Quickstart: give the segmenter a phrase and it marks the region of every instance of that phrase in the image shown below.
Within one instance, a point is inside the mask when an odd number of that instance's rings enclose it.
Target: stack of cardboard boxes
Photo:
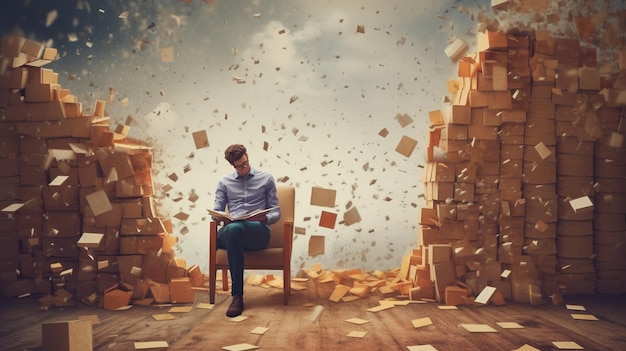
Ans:
[[[614,106],[610,105],[597,110],[597,117],[602,127],[602,135],[594,147],[594,218],[593,222],[594,230],[594,260],[596,271],[596,292],[606,294],[615,294],[624,293],[626,289],[626,247],[625,243],[626,221],[626,147],[624,143],[626,107]],[[626,69],[626,51],[622,50],[619,66],[622,73],[621,89],[626,90],[624,80]]]
[[[0,77],[0,139],[0,181],[2,185],[2,206],[0,282],[4,296],[10,297],[33,293],[44,294],[43,305],[62,305],[81,300],[89,303],[102,302],[106,308],[115,309],[127,305],[131,299],[146,302],[194,302],[192,285],[201,286],[203,282],[198,267],[192,267],[193,282],[183,260],[175,260],[171,248],[176,242],[169,219],[160,215],[153,206],[152,159],[151,148],[140,142],[127,138],[129,126],[121,125],[111,132],[109,118],[105,116],[105,101],[96,101],[92,113],[86,114],[77,98],[59,84],[58,74],[41,66],[56,58],[56,51],[34,41],[12,36],[2,38],[1,56],[3,67]]]
[[[622,79],[602,78],[595,62],[595,51],[581,48],[577,39],[555,39],[542,31],[530,35],[487,31],[478,35],[478,54],[459,58],[459,79],[448,84],[452,97],[449,105],[429,114],[431,125],[425,177],[427,207],[422,209],[418,237],[420,262],[416,266],[417,270],[427,269],[430,282],[409,276],[417,288],[435,282],[430,294],[444,303],[446,287],[468,291],[469,297],[492,285],[503,297],[533,304],[554,294],[622,293],[626,291],[624,217],[626,174],[622,124],[625,86]],[[622,62],[626,53],[621,51]]]

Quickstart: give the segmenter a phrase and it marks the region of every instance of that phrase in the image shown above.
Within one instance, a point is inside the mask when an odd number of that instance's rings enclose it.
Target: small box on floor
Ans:
[[[88,351],[93,350],[92,323],[91,320],[72,320],[68,321],[42,323],[42,351]]]

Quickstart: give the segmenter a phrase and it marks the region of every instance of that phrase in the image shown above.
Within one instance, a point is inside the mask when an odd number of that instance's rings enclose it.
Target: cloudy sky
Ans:
[[[156,189],[168,185],[172,189],[155,197],[164,215],[189,214],[187,221],[174,219],[174,231],[180,238],[176,254],[206,267],[207,207],[212,206],[214,188],[219,176],[232,170],[223,158],[223,150],[231,143],[246,143],[252,166],[272,172],[278,181],[297,186],[296,226],[306,233],[296,236],[294,258],[295,270],[319,261],[329,268],[392,268],[398,266],[402,255],[415,245],[418,208],[424,205],[422,176],[429,111],[443,107],[447,80],[455,78],[456,66],[444,53],[445,47],[456,37],[466,40],[474,50],[477,27],[487,17],[503,17],[490,9],[490,0],[462,1],[442,0],[364,1],[219,0],[155,1],[52,1],[35,0],[3,2],[2,34],[15,32],[58,48],[62,59],[48,66],[60,73],[60,83],[77,95],[88,112],[96,99],[108,101],[107,112],[114,126],[132,120],[130,136],[152,144],[156,156],[154,168]],[[339,219],[354,206],[363,220],[349,226],[338,223],[333,230],[318,225],[321,210],[336,212]],[[320,208],[309,204],[312,186],[337,190],[337,200],[335,208]],[[306,249],[310,235],[326,236],[326,250],[323,256],[309,257]],[[403,136],[419,141],[409,157],[394,151]],[[210,146],[196,150],[191,133],[206,130]],[[396,120],[397,114],[407,114],[413,121],[405,126]],[[196,202],[188,200],[193,193],[200,197]],[[173,174],[178,176],[176,183],[168,177]],[[173,52],[172,61],[165,54]]]

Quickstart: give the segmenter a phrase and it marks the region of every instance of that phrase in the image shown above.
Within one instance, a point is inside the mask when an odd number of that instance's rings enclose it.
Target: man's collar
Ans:
[[[234,173],[235,180],[236,179],[243,179],[248,178],[254,176],[256,172],[254,168],[251,166],[250,165],[250,169],[248,173],[244,176],[240,176],[236,170]]]

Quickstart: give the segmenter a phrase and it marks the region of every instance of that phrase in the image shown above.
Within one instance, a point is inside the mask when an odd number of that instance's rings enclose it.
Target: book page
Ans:
[[[254,217],[254,216],[268,213],[279,207],[277,206],[266,209],[260,209],[252,211],[242,215],[236,216],[232,216],[229,212],[220,211],[209,209],[207,209],[208,213],[217,218],[228,219],[231,221],[243,220]]]

